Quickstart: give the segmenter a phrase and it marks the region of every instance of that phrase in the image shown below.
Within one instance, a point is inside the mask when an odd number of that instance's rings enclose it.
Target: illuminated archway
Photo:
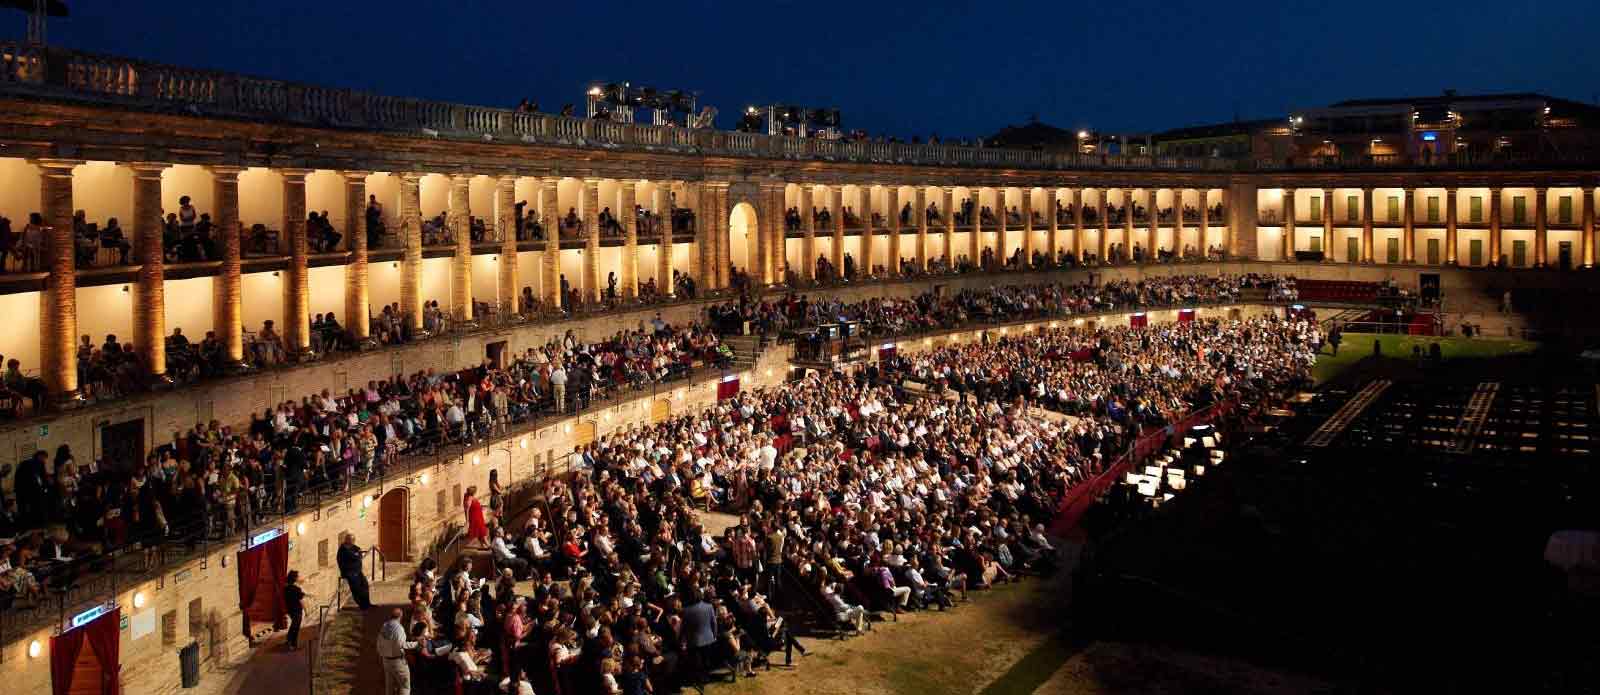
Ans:
[[[741,202],[734,206],[730,214],[729,224],[728,257],[733,266],[744,272],[751,273],[758,267],[758,259],[754,256],[757,247],[756,238],[759,233],[759,228],[756,208],[747,202]]]

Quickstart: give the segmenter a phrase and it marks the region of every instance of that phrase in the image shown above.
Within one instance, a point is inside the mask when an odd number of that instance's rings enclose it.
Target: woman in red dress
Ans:
[[[466,513],[466,534],[468,543],[476,542],[482,547],[487,547],[488,530],[483,507],[476,496],[476,486],[469,486],[465,492],[463,505]]]

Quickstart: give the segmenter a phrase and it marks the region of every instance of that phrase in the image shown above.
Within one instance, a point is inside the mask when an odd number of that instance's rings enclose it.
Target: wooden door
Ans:
[[[669,400],[665,398],[655,399],[651,404],[650,419],[651,424],[657,424],[665,421],[670,418],[671,410],[671,405]]]
[[[378,546],[386,561],[403,561],[408,560],[409,539],[408,488],[395,488],[384,494],[380,501],[379,510],[379,539]]]

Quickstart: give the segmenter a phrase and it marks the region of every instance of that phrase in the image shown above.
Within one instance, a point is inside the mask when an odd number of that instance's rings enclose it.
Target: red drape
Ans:
[[[120,608],[115,608],[86,625],[51,638],[50,657],[53,695],[65,695],[71,691],[75,669],[83,648],[87,645],[100,661],[103,682],[101,692],[107,695],[118,695],[120,690]]]
[[[1141,328],[1147,326],[1147,316],[1141,313],[1142,314],[1136,314],[1130,315],[1130,326],[1134,328]]]
[[[736,396],[740,391],[740,383],[738,378],[719,381],[717,388],[717,396],[718,400],[725,400]]]
[[[892,359],[897,353],[897,347],[888,347],[886,348],[879,348],[878,353],[878,358],[881,362],[883,360]]]
[[[283,623],[286,613],[282,592],[287,572],[287,536],[280,536],[267,542],[239,553],[237,558],[240,604],[244,616],[243,627],[246,637],[250,636],[250,623],[255,622],[268,622],[276,626]],[[270,579],[271,595],[259,596],[263,577]]]
[[[1192,322],[1196,313],[1191,309],[1184,309],[1179,311],[1178,316],[1178,322],[1183,323]]]

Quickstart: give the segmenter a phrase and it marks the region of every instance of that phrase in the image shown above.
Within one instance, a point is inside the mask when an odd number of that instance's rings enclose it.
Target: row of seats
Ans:
[[[1375,301],[1379,295],[1380,285],[1375,282],[1300,279],[1295,282],[1300,300],[1343,302],[1368,302]]]

